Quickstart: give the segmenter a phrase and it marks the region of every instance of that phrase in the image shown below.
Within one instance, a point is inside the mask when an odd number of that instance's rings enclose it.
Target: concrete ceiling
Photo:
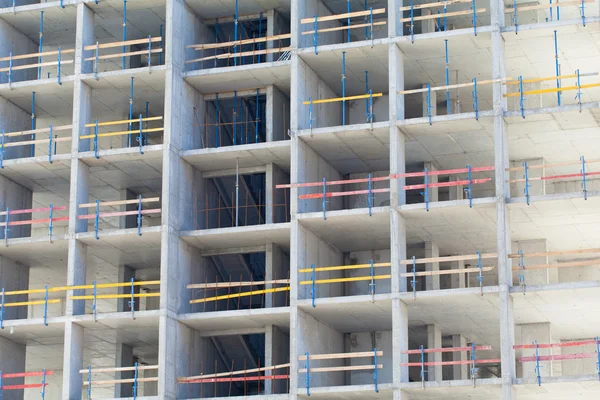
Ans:
[[[270,243],[274,243],[285,249],[289,249],[290,239],[290,231],[291,223],[280,223],[276,224],[248,226],[235,228],[225,228],[205,230],[187,231],[181,232],[181,239],[199,249],[208,251],[240,247],[246,247],[262,245]]]
[[[206,335],[211,335],[211,332],[231,330],[248,329],[256,329],[258,331],[269,325],[275,325],[289,332],[289,319],[290,307],[276,307],[251,310],[225,311],[217,312],[196,312],[180,315],[179,320],[186,325]]]
[[[201,19],[225,17],[232,17],[235,13],[236,0],[186,0],[187,3]],[[240,15],[253,14],[267,11],[273,9],[288,15],[291,11],[291,0],[246,0],[239,2],[238,11]]]

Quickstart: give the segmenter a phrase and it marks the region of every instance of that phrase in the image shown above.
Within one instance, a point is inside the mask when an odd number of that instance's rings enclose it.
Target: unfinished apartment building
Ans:
[[[409,1],[397,0],[0,0],[0,399],[246,399],[529,400],[598,399],[600,371],[600,6],[598,0],[551,1],[483,0]]]

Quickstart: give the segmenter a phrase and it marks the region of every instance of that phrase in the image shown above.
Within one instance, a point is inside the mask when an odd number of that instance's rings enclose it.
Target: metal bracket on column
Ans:
[[[323,219],[326,220],[326,200],[327,196],[326,179],[325,177],[322,178],[323,186],[323,192],[322,197],[323,195],[322,203]]]
[[[94,224],[95,236],[96,240],[99,240],[99,205],[100,201],[98,200],[96,200],[95,215]]]
[[[526,204],[530,206],[530,195],[529,190],[530,186],[529,181],[529,177],[528,164],[525,160],[525,162],[523,162],[525,183],[524,192],[526,199]]]
[[[519,283],[522,288],[523,292],[524,295],[525,293],[526,286],[525,281],[525,269],[523,252],[524,251],[520,250],[518,251],[519,257],[519,265],[521,273],[516,275],[519,277]]]
[[[50,133],[49,131],[49,136],[48,155],[48,160],[51,165],[53,163],[52,158],[52,154],[53,136],[53,128],[51,123],[49,126]]]
[[[476,346],[474,342],[471,345],[471,377],[474,389],[476,386]]]
[[[314,28],[313,35],[313,43],[315,55],[318,55],[318,17],[315,13],[314,17],[313,30]]]
[[[58,47],[58,52],[57,71],[57,77],[58,85],[62,85],[61,78],[61,49],[62,48]]]
[[[138,374],[139,376],[138,369],[138,362],[137,362],[133,365],[135,366],[133,384],[133,398],[134,400],[137,398],[138,382]]]
[[[469,205],[471,209],[473,205],[473,197],[472,195],[473,191],[472,172],[470,164],[468,165],[467,166],[467,174],[468,186],[465,190],[469,200]]]
[[[410,26],[409,30],[411,37],[411,41],[414,45],[414,6],[412,0],[410,3]]]
[[[524,102],[525,100],[524,95],[523,84],[523,80],[522,76],[519,76],[519,104],[522,118],[525,119],[525,115],[524,110],[525,112],[524,106]]]
[[[432,116],[431,111],[432,107],[431,102],[431,86],[429,82],[427,85],[427,94],[426,98],[427,102],[427,114],[429,122],[429,125],[432,125]]]
[[[8,247],[8,241],[9,223],[9,213],[10,209],[8,208],[6,208],[5,224],[4,231],[4,237],[5,247]]]
[[[412,272],[413,276],[411,282],[411,286],[413,293],[413,300],[417,299],[416,298],[416,282],[417,284],[416,275],[416,258],[414,255],[412,258]]]
[[[46,383],[46,369],[43,369],[42,372],[41,392],[41,399],[43,400],[45,399]]]
[[[5,294],[5,290],[6,289],[2,288],[2,292],[0,294],[0,329],[4,329],[3,324],[4,314]],[[1,378],[1,372],[0,374],[0,380]]]
[[[315,281],[316,277],[315,264],[312,264],[311,267],[312,271],[311,272],[311,303],[313,308],[315,308],[316,307],[315,302],[316,290],[316,286]]]
[[[426,167],[424,170],[424,191],[420,193],[424,198],[425,206],[427,213],[429,210],[429,182],[428,171]]]
[[[95,120],[94,133],[94,141],[93,145],[94,149],[94,155],[96,159],[99,159],[99,145],[98,141],[99,135],[99,126],[98,119]]]
[[[580,70],[578,69],[576,70],[577,82],[577,93],[576,98],[578,102],[579,110],[580,114],[582,111],[581,91],[580,74]]]
[[[472,106],[475,113],[475,117],[477,121],[479,117],[478,97],[477,88],[477,78],[473,78],[472,83],[473,81],[474,87],[474,88],[472,92],[473,104]]]
[[[46,285],[45,288],[45,295],[44,302],[43,317],[44,325],[47,326],[48,326],[47,320],[48,312],[48,299],[49,295],[48,290],[48,285]]]
[[[423,344],[419,346],[420,351],[421,361],[421,368],[420,372],[421,382],[421,386],[424,391],[425,387],[425,356]]]
[[[137,139],[136,139],[139,143],[139,150],[140,154],[144,155],[143,146],[143,116],[140,112],[139,117],[139,133]]]
[[[92,304],[93,318],[94,322],[97,322],[97,285],[96,281],[93,281],[93,300]]]
[[[135,291],[134,293],[135,287],[134,279],[133,276],[130,280],[131,284],[130,289],[130,295],[131,295],[129,303],[132,319],[135,320]]]
[[[539,353],[537,341],[533,341],[533,343],[535,346],[535,356],[536,362],[535,373],[537,374],[538,386],[541,386],[541,368],[542,368],[539,363]]]
[[[370,172],[368,175],[368,202],[369,216],[372,216],[373,197],[373,193],[372,191],[373,189],[372,176]]]
[[[477,13],[475,0],[472,0],[471,3],[471,8],[473,12],[472,19],[472,23],[474,30],[474,35],[477,36]]]
[[[583,191],[584,196],[584,200],[587,200],[587,180],[586,176],[585,159],[583,155],[580,157],[582,168],[581,167],[582,180],[582,184],[581,184]]]
[[[306,391],[306,395],[310,397],[310,377],[311,379],[310,372],[309,352],[305,352],[306,359],[305,366],[306,372],[305,379]]]
[[[372,298],[372,302],[374,302],[375,289],[374,274],[374,264],[373,259],[370,259],[370,278],[371,278],[369,286],[369,293],[371,294]]]
[[[97,81],[99,79],[97,75],[98,73],[99,54],[99,43],[97,40],[95,52],[94,71],[94,77]]]
[[[483,280],[482,271],[483,273],[482,267],[482,263],[481,252],[479,251],[477,252],[478,260],[477,267],[479,271],[478,274],[477,278],[480,289],[481,296],[483,296]]]
[[[373,375],[375,392],[378,393],[379,393],[378,384],[378,376],[377,357],[377,349],[375,348],[373,349],[374,355],[374,370]]]
[[[141,227],[142,229],[142,196],[140,195],[138,196],[137,225],[137,232],[139,236],[142,236]]]
[[[91,376],[91,366],[88,366],[87,371],[88,369],[87,376],[87,381],[88,385],[87,392],[87,396],[88,400],[91,400],[92,383]]]
[[[3,128],[1,132],[0,152],[0,169],[4,169],[3,161],[4,155],[5,136],[5,132]]]

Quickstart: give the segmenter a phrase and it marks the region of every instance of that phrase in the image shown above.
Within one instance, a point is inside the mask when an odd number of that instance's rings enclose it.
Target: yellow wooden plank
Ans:
[[[317,22],[324,22],[337,20],[357,17],[371,15],[371,10],[366,10],[364,11],[360,11],[348,13],[339,14],[331,15],[327,16],[317,17]],[[372,12],[373,15],[381,14],[386,12],[386,8],[380,8],[378,9],[373,9]],[[304,24],[310,23],[314,23],[314,17],[310,18],[305,18],[301,19],[301,23]]]
[[[100,122],[98,124],[99,127],[116,125],[132,123],[139,122],[139,118],[135,119],[121,120],[112,121]],[[161,116],[155,116],[157,117],[152,117],[142,118],[142,122],[147,122],[161,120],[164,118]],[[85,125],[86,128],[90,127],[94,127],[97,125],[94,123],[89,123]]]
[[[332,102],[347,101],[363,99],[370,98],[371,96],[370,94],[366,94],[364,95],[360,95],[344,97],[325,99],[316,100],[312,101],[313,106],[315,104],[331,103]],[[383,94],[381,93],[373,93],[372,96],[374,98],[383,96]],[[311,103],[310,101],[305,101],[301,104],[306,105],[312,104]]]
[[[360,28],[372,26],[371,25],[370,23],[361,23],[363,24],[358,24],[347,26],[342,26],[329,28],[325,28],[317,30],[318,33],[325,32],[339,31],[342,30]],[[388,21],[377,21],[379,22],[374,22],[372,25],[377,26],[386,25]],[[314,30],[310,31],[308,31],[302,32],[302,35],[307,35],[314,34]]]
[[[346,265],[336,266],[316,267],[315,272],[333,271],[344,270],[362,269],[371,267],[370,263],[366,264]],[[383,267],[390,267],[392,263],[388,262],[381,263],[374,263],[373,266],[374,268]],[[299,269],[298,273],[304,273],[311,272],[314,270],[311,268],[305,268],[303,269]]]
[[[49,133],[51,128],[47,127],[49,128],[43,128],[31,130],[24,131],[20,131],[5,133],[4,136],[7,137],[11,137],[27,135],[39,133]],[[72,125],[63,125],[65,126],[61,126],[53,127],[52,131],[55,132],[59,131],[72,130]]]
[[[45,62],[33,64],[22,65],[14,66],[12,67],[12,71],[21,70],[40,67],[58,65],[58,61],[53,61],[51,62]],[[72,64],[74,60],[61,60],[60,65],[66,64]],[[7,68],[2,68],[1,67],[0,72],[7,72],[11,71],[11,67],[5,67]]]
[[[36,305],[42,305],[47,304],[45,300],[37,300],[35,301],[18,302],[12,303],[6,303],[5,302],[4,307],[15,307],[19,306]],[[49,299],[47,302],[49,304],[55,304],[60,303],[61,299]],[[2,308],[2,306],[0,303],[0,308]]]
[[[474,14],[472,10],[465,10],[463,11],[459,11],[428,15],[424,16],[420,16],[412,18],[405,18],[401,19],[401,22],[419,21],[423,20],[436,19],[446,17]],[[484,8],[476,9],[476,13],[482,13],[488,11]]]
[[[130,45],[143,44],[147,44],[149,39],[147,38],[142,39],[137,39],[126,41],[116,42],[104,43],[98,44],[98,49],[104,49],[109,48],[120,47]],[[153,43],[162,41],[162,37],[153,37],[149,40]],[[95,50],[97,45],[89,45],[84,47],[84,50]]]
[[[480,256],[482,260],[483,259],[492,259],[498,257],[497,253],[485,253],[480,255],[476,254],[463,255],[451,256],[435,257],[427,258],[419,258],[414,260],[415,264],[420,264],[438,262],[463,261],[470,260],[477,260]],[[400,263],[402,265],[413,265],[413,259],[407,259],[405,260],[401,260]]]
[[[58,55],[58,51],[46,51],[48,52],[35,53],[19,55],[13,55],[12,58],[13,62],[15,60],[25,59],[43,56]],[[75,53],[75,49],[61,49],[61,55],[66,54],[70,54]],[[10,61],[11,57],[10,56],[8,57],[4,57],[0,58],[0,61]]]
[[[85,58],[85,61],[95,61],[96,59],[101,60],[116,58],[127,57],[137,55],[142,55],[150,53],[154,54],[155,53],[160,53],[163,51],[162,48],[154,49],[153,49],[149,51],[148,50],[144,50],[122,53],[117,53],[105,55],[98,56],[98,58],[94,57],[96,56]]]
[[[270,41],[290,39],[292,34],[287,33],[289,34],[285,34],[247,39],[218,43],[187,45],[186,48],[192,48],[196,50],[202,50],[213,49],[217,48],[230,47],[235,45],[239,45],[259,43]]]
[[[132,295],[126,293],[124,294],[102,294],[94,296],[92,295],[85,295],[71,296],[71,299],[76,300],[84,300],[103,299],[112,299],[131,298]],[[133,297],[137,298],[156,297],[160,297],[160,293],[134,293]]]
[[[524,95],[530,95],[550,93],[560,92],[581,89],[585,89],[589,88],[600,87],[600,83],[592,83],[590,84],[584,84],[579,86],[567,86],[559,88],[552,88],[542,89],[530,91],[526,91],[522,93]],[[504,94],[504,97],[517,97],[521,95],[518,91],[514,93],[510,93]]]
[[[140,199],[132,199],[130,200],[123,200],[115,201],[101,202],[97,205],[102,206],[114,206],[119,205],[138,204]],[[160,201],[160,197],[155,197],[151,198],[142,198],[142,203],[156,202]],[[79,205],[79,208],[86,208],[95,207],[97,203],[85,203]]]
[[[47,289],[49,293],[65,291],[80,290],[84,290],[93,289],[95,285],[75,285],[71,286],[53,287]],[[46,289],[30,289],[28,290],[8,291],[3,294],[7,295],[37,294],[45,293]],[[123,287],[130,287],[132,282],[121,282],[119,283],[115,283],[97,284],[95,288],[100,289]],[[161,281],[158,280],[154,281],[134,281],[134,286],[140,286],[159,285]]]
[[[517,13],[521,11],[526,11],[542,9],[546,9],[556,7],[577,6],[581,6],[582,1],[559,1],[552,3],[531,5],[525,6],[517,6]],[[506,7],[504,13],[514,13],[514,8],[510,7]],[[583,3],[592,3],[596,2],[596,0],[583,0]]]
[[[131,131],[126,131],[114,132],[104,133],[98,134],[98,137],[110,137],[114,136],[131,135],[129,134],[135,135],[140,133],[140,131],[138,130],[135,130]],[[143,133],[159,132],[164,130],[165,129],[161,127],[159,128],[143,129],[142,132]],[[91,134],[92,135],[88,135],[80,136],[80,139],[90,139],[95,137],[95,135]]]
[[[375,280],[390,279],[392,275],[377,275],[372,277],[370,276],[364,276],[344,278],[336,278],[316,280],[314,281],[315,284],[336,283],[348,282],[363,281],[370,281],[371,279]],[[313,283],[313,280],[308,280],[304,281],[300,281],[299,285],[309,285]]]
[[[291,287],[284,287],[282,288],[276,288],[244,292],[226,295],[212,297],[200,299],[191,300],[190,304],[202,303],[212,301],[216,301],[226,299],[243,297],[255,295],[260,294],[273,293],[278,292],[289,291]]]
[[[547,264],[529,265],[525,265],[523,268],[519,267],[513,267],[512,270],[514,271],[518,271],[523,269],[527,270],[531,270],[553,268],[561,268],[582,267],[589,266],[600,265],[600,259],[594,259],[592,260],[576,261],[566,262]]]

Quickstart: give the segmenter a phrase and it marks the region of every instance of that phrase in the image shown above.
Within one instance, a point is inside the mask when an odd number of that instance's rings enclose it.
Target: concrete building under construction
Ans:
[[[600,392],[600,139],[600,0],[442,0],[0,0],[0,400],[158,399],[241,399],[532,400],[597,399]]]

